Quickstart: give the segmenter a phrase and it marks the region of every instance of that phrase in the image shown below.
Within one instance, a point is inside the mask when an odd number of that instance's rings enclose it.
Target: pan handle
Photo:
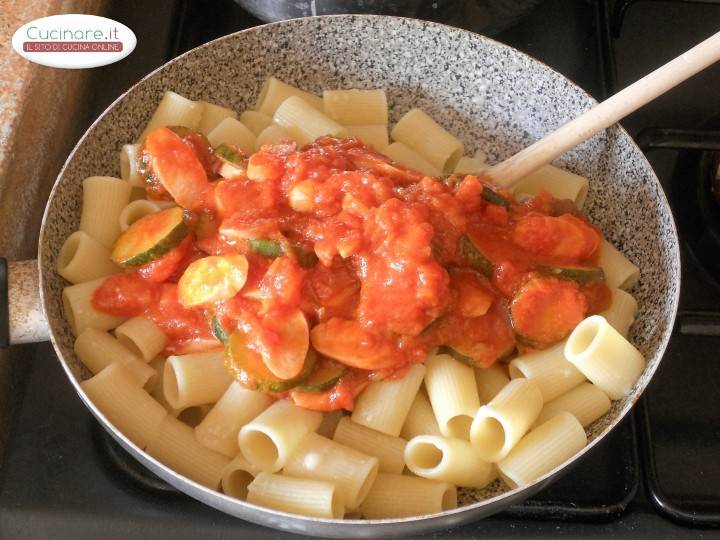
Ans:
[[[49,326],[43,311],[40,296],[38,260],[33,260],[12,262],[8,263],[4,258],[0,258],[0,349],[11,345],[44,341],[49,340]]]

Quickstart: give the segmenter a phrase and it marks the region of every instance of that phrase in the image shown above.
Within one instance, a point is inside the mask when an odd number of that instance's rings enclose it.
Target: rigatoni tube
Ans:
[[[379,470],[383,472],[401,474],[405,466],[403,454],[407,441],[401,438],[391,436],[355,423],[349,417],[345,417],[340,420],[336,428],[333,440],[343,445],[359,451],[365,454],[377,457],[379,461]]]
[[[117,178],[104,176],[87,177],[83,182],[83,193],[81,217],[79,230],[84,231],[105,246],[110,249],[120,233],[119,217],[124,207],[129,203],[132,187],[128,182]]]
[[[118,273],[122,270],[111,261],[109,249],[84,231],[76,231],[67,238],[62,247],[58,256],[57,265],[58,273],[65,279],[74,284],[82,283]]]
[[[379,381],[371,383],[356,399],[352,416],[352,420],[357,423],[392,436],[398,436],[401,430],[414,399],[422,383],[426,368],[419,363],[410,368],[401,379]]]
[[[512,380],[493,400],[479,409],[471,427],[470,436],[470,441],[481,459],[491,462],[496,462],[504,458],[528,430],[538,415],[542,407],[542,395],[538,387],[532,380],[522,378]]]
[[[446,130],[422,110],[418,109],[410,109],[397,123],[391,133],[392,139],[402,143],[419,154],[441,172],[450,172],[463,154],[464,147],[462,142]]]
[[[565,342],[562,342],[547,349],[519,356],[512,360],[509,365],[509,373],[513,379],[523,377],[534,380],[542,394],[545,404],[574,387],[585,381],[585,377],[573,364],[566,360],[564,353]]]
[[[583,320],[572,332],[568,338],[565,348],[565,356],[571,362],[592,382],[602,390],[612,399],[619,399],[630,393],[631,389],[645,368],[645,360],[641,353],[600,315],[594,315]]]
[[[417,394],[408,414],[400,434],[401,437],[408,440],[419,435],[441,435],[441,433],[432,407],[427,397],[421,390]]]
[[[283,399],[273,404],[254,419],[240,429],[238,443],[243,456],[255,467],[261,470],[269,472],[276,472],[280,470],[300,444],[304,437],[318,428],[322,419],[322,413],[301,408]]]
[[[163,351],[167,340],[165,333],[149,319],[145,317],[135,317],[126,321],[115,329],[115,335],[120,343],[146,362],[150,361]]]
[[[475,368],[475,378],[480,402],[484,404],[489,402],[509,383],[510,379],[508,375],[506,367],[500,363],[496,363],[487,368]]]
[[[211,489],[218,489],[225,469],[230,460],[200,444],[195,438],[193,429],[169,414],[158,427],[157,432],[149,439],[146,450],[149,454],[177,472]]]
[[[541,424],[548,420],[560,412],[564,411],[573,414],[584,428],[599,418],[609,410],[611,406],[610,400],[606,394],[596,386],[589,382],[585,382],[574,388],[568,392],[545,404],[538,417],[535,422],[535,426]]]
[[[127,437],[141,448],[145,448],[149,440],[154,437],[160,424],[168,414],[166,409],[139,386],[129,371],[121,364],[113,363],[101,371],[93,377],[82,382],[81,387],[88,397],[107,419]]]
[[[426,363],[425,384],[431,404],[441,432],[445,437],[454,437],[468,440],[470,431],[470,427],[480,405],[475,381],[473,368],[458,361],[446,354],[438,354],[429,358]]]
[[[613,288],[611,291],[611,304],[609,308],[600,313],[624,338],[628,336],[630,326],[632,325],[638,309],[638,305],[633,296],[621,289]]]
[[[289,476],[300,477],[327,481],[336,485],[343,494],[346,510],[356,509],[365,498],[378,472],[378,458],[367,455],[311,432],[306,436],[287,462],[283,470]]]
[[[239,453],[238,436],[240,428],[255,418],[272,403],[270,397],[263,393],[252,391],[243,387],[236,382],[232,382],[225,392],[195,429],[195,433],[198,440],[203,445],[229,457],[233,457]]]
[[[169,356],[164,364],[163,385],[164,395],[170,405],[176,409],[216,402],[231,383],[232,379],[224,366],[224,351],[213,351],[204,353],[196,353],[179,356]]]
[[[380,473],[360,508],[362,515],[367,519],[398,518],[440,513],[457,507],[457,491],[454,485],[444,482],[439,482],[419,477],[405,475]]]
[[[222,490],[225,494],[241,500],[246,500],[248,493],[248,487],[257,473],[261,472],[256,469],[241,455],[238,455],[224,468],[221,483]]]
[[[566,412],[560,412],[548,421],[540,425],[527,434],[504,459],[497,464],[500,475],[510,487],[526,486],[561,464],[574,455],[587,444],[587,438],[583,428],[574,416]]]
[[[120,317],[108,314],[95,309],[92,304],[92,296],[97,288],[101,285],[105,278],[99,278],[94,280],[81,283],[63,288],[62,294],[64,313],[73,333],[77,336],[88,328],[93,328],[101,330],[109,330],[115,328],[125,321],[127,317]]]
[[[256,477],[249,485],[247,501],[252,504],[271,508],[280,511],[313,517],[330,518],[342,518],[344,511],[344,502],[341,491],[333,483],[261,472]]]
[[[450,483],[458,486],[480,488],[485,487],[496,477],[492,465],[478,457],[476,452],[468,441],[455,438],[446,438],[437,436],[421,435],[408,441],[404,454],[407,467],[415,474],[422,477]]]
[[[289,133],[291,137],[301,145],[308,144],[321,136],[328,135],[338,137],[345,136],[347,132],[344,127],[312,107],[304,100],[296,96],[291,96],[281,103],[275,112],[273,118],[275,123]]]

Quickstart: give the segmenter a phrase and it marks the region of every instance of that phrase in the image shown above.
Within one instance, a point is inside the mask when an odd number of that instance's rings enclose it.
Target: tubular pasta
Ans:
[[[463,364],[446,354],[431,356],[426,362],[425,385],[441,433],[447,437],[454,437],[467,440],[469,436],[471,423],[480,406],[474,375],[473,368]]]
[[[416,364],[409,369],[402,379],[372,382],[356,399],[352,416],[353,422],[392,436],[398,436],[401,430],[414,399],[422,383],[426,367],[420,364]]]
[[[452,171],[463,153],[464,149],[463,143],[447,131],[428,115],[420,109],[410,109],[397,123],[391,132],[392,139],[402,143],[424,158],[435,168],[444,173]]]
[[[568,338],[565,348],[565,356],[571,362],[593,383],[603,391],[612,399],[619,399],[629,394],[633,386],[645,368],[645,360],[640,352],[599,314],[584,319],[573,331]]]
[[[248,487],[248,495],[247,499],[249,503],[267,507],[286,512],[314,517],[342,519],[344,511],[344,503],[341,491],[333,483],[303,478],[297,478],[276,474],[260,472]]]
[[[514,379],[522,377],[534,380],[542,394],[545,404],[578,385],[585,380],[585,376],[571,363],[566,360],[564,353],[565,343],[561,342],[553,347],[517,357],[510,362],[509,367],[510,376]]]
[[[457,489],[450,484],[413,476],[380,473],[360,508],[362,515],[367,519],[375,519],[398,518],[439,513],[457,507]]]
[[[98,278],[103,278],[118,273],[122,270],[110,260],[110,250],[98,241],[83,231],[76,231],[66,239],[58,255],[57,266],[58,273],[71,283],[76,284],[94,280]]]

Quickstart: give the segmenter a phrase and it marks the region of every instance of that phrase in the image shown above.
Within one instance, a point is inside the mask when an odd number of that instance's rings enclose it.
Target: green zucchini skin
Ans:
[[[211,323],[210,325],[213,336],[219,341],[225,345],[227,345],[229,337],[216,315],[213,315],[211,319]]]
[[[219,172],[220,175],[226,178],[230,178],[236,176],[246,174],[248,160],[240,149],[223,143],[217,146],[214,150],[214,154],[222,163]]]
[[[271,258],[276,258],[284,255],[285,251],[281,242],[269,239],[250,239],[248,241],[250,248],[254,253]]]
[[[240,384],[255,391],[279,393],[288,391],[307,380],[316,362],[317,356],[314,350],[309,349],[301,373],[291,379],[281,379],[272,374],[264,364],[261,357],[257,354],[249,354],[245,342],[245,335],[239,331],[231,333],[226,348],[226,365]]]
[[[447,354],[451,356],[455,359],[462,363],[471,367],[476,367],[476,363],[474,359],[460,353],[451,347],[446,345],[441,345],[438,349],[438,353],[443,354]]]
[[[542,273],[559,279],[573,281],[582,284],[587,284],[600,282],[605,279],[603,268],[597,267],[561,266],[557,265],[543,265],[538,268]]]
[[[327,390],[334,386],[348,371],[347,367],[339,363],[324,359],[320,363],[316,364],[315,368],[306,381],[295,388],[300,392],[317,393],[322,392]]]
[[[307,268],[313,267],[318,262],[318,258],[315,252],[300,245],[289,246],[289,245],[279,241],[270,239],[250,239],[248,241],[250,248],[254,253],[271,258],[275,258],[286,255],[286,245],[291,248],[300,266]]]
[[[499,194],[492,189],[484,185],[481,193],[481,197],[487,202],[491,204],[502,206],[506,208],[510,208],[510,201],[505,197]]]
[[[143,218],[134,224],[118,238],[113,248],[112,257],[113,261],[122,266],[131,267],[141,266],[161,257],[180,244],[191,233],[187,222],[189,217],[185,210],[178,207],[172,207],[147,216],[157,220],[161,216],[167,220],[167,224],[162,230],[158,230],[154,236],[150,237],[142,232],[142,222]]]
[[[494,266],[491,262],[470,239],[467,235],[463,235],[460,240],[460,253],[467,261],[473,269],[488,277],[492,275],[494,270]]]

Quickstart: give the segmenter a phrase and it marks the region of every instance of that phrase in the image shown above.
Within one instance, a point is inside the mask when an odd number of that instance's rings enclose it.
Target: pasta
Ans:
[[[170,405],[176,409],[216,402],[233,381],[225,368],[222,351],[215,352],[199,353],[168,357],[164,365],[163,386],[165,397]]]
[[[317,412],[304,409],[285,401],[277,401],[258,416],[240,429],[238,444],[244,457],[255,467],[266,472],[276,472],[283,468],[292,454],[298,447],[306,435],[316,430],[320,425],[322,414]]]
[[[132,223],[133,223],[146,215],[160,211],[160,207],[154,202],[144,199],[139,199],[131,202],[123,208],[119,216],[119,221],[120,231],[125,232]]]
[[[112,315],[98,310],[92,306],[91,299],[93,294],[103,281],[103,277],[94,280],[81,283],[64,288],[62,293],[64,312],[72,330],[76,337],[88,328],[93,328],[103,330],[110,330],[121,324],[127,318]]]
[[[545,404],[538,417],[535,422],[535,426],[541,424],[553,417],[558,413],[564,411],[568,412],[575,416],[582,426],[586,427],[606,413],[611,408],[611,403],[606,394],[597,387],[591,383],[585,382],[566,393]]]
[[[371,383],[357,399],[352,415],[352,421],[359,424],[387,434],[393,436],[399,435],[411,406],[425,375],[425,366],[417,364],[410,368],[403,378],[398,380],[387,380]],[[388,407],[388,403],[392,403],[393,407]]]
[[[433,409],[426,395],[421,391],[416,395],[401,431],[400,436],[408,440],[420,435],[435,435],[440,436],[441,434]]]
[[[364,125],[346,125],[345,128],[349,136],[360,138],[364,143],[371,146],[376,150],[382,152],[389,144],[387,125],[383,124],[374,124]]]
[[[254,133],[256,137],[260,135],[260,133],[273,123],[272,117],[261,112],[250,110],[246,110],[240,116],[240,121]]]
[[[584,430],[578,421],[571,413],[561,412],[534,429],[524,437],[506,457],[497,464],[499,472],[504,481],[511,487],[526,486],[561,464],[582,449],[587,443],[587,438]]]
[[[125,369],[133,378],[140,387],[151,385],[158,374],[153,368],[143,362],[111,335],[104,331],[88,328],[79,335],[75,341],[74,348],[75,353],[83,364],[95,375],[113,363],[118,363],[123,365]]]
[[[335,485],[342,495],[346,511],[357,509],[365,498],[373,483],[378,473],[378,458],[369,456],[314,433],[310,433],[305,437],[286,463],[283,470],[284,474],[291,476],[327,481]]]
[[[489,402],[506,386],[510,379],[504,366],[499,363],[496,363],[488,368],[475,368],[475,376],[480,402],[484,404]]]
[[[299,97],[316,110],[322,112],[323,110],[323,99],[320,97],[301,90],[274,77],[270,77],[264,83],[260,91],[255,110],[269,116],[273,116],[280,105],[291,96]]]
[[[472,424],[470,434],[470,440],[478,455],[482,459],[489,462],[498,462],[504,458],[525,434],[538,415],[542,407],[542,395],[537,385],[530,379],[521,378],[511,380],[492,401],[480,408]]]
[[[92,402],[113,425],[129,439],[139,447],[144,448],[157,432],[161,424],[168,414],[165,408],[156,401],[144,390],[138,385],[136,380],[123,364],[112,363],[97,374],[81,383],[81,387],[87,396]]]
[[[60,275],[68,281],[74,284],[90,281],[120,272],[120,268],[115,265],[110,259],[110,250],[84,231],[77,231],[66,239],[58,255],[57,268]]]
[[[241,500],[246,500],[248,493],[248,486],[253,480],[255,476],[259,471],[252,467],[242,455],[237,455],[224,469],[221,481],[221,485],[223,493]]]
[[[603,269],[607,285],[612,288],[619,288],[625,290],[632,289],[638,282],[640,278],[640,273],[639,268],[628,259],[609,242],[607,240],[603,240],[600,247],[599,266]]]
[[[355,423],[347,417],[343,417],[337,425],[333,439],[335,442],[354,449],[364,454],[377,457],[379,461],[379,470],[386,473],[401,474],[405,466],[403,454],[407,441],[401,438],[388,435]]]
[[[190,100],[174,92],[166,91],[163,96],[158,106],[144,130],[138,138],[137,143],[143,143],[150,132],[160,127],[175,126],[180,126],[195,129],[199,125],[203,112],[203,108],[201,104]]]
[[[196,439],[192,428],[170,415],[166,415],[153,435],[148,441],[146,451],[152,456],[169,467],[190,479],[212,489],[218,489],[225,469],[230,460],[200,444]]]
[[[205,446],[228,457],[236,456],[240,450],[238,446],[238,436],[240,428],[256,417],[271,404],[271,400],[267,395],[249,390],[241,386],[233,381],[195,430],[195,434],[199,442]]]
[[[260,149],[263,145],[270,144],[276,144],[287,141],[292,141],[294,140],[287,131],[274,124],[271,124],[258,134],[256,141],[256,149]]]
[[[144,178],[139,170],[137,160],[141,144],[127,144],[122,147],[120,155],[120,162],[121,178],[132,186],[140,187],[144,185]]]
[[[602,390],[612,399],[619,399],[628,394],[644,369],[645,361],[641,353],[616,330],[600,314],[585,318],[573,331],[567,341],[565,348],[565,356],[571,362],[594,384]]]
[[[444,129],[422,110],[418,109],[412,109],[399,120],[391,132],[392,139],[404,144],[427,160],[433,167],[442,172],[451,172],[463,153],[463,143]]]
[[[198,103],[202,108],[202,112],[199,123],[196,130],[206,136],[208,136],[224,119],[229,118],[236,119],[237,113],[233,110],[200,100]]]
[[[107,247],[111,247],[120,234],[119,217],[124,207],[128,204],[132,187],[128,182],[113,177],[97,176],[88,178],[83,181],[83,200],[79,230],[84,232],[91,236]]]
[[[482,172],[489,165],[479,158],[474,157],[462,156],[458,161],[453,170],[453,173],[458,174],[476,174]]]
[[[395,142],[383,148],[383,154],[389,157],[393,160],[407,167],[415,169],[429,176],[440,176],[441,171],[433,165],[422,156],[401,142]]]
[[[479,458],[470,443],[465,440],[428,435],[422,435],[409,440],[404,453],[407,466],[413,473],[421,477],[450,483],[458,486],[479,488],[486,487],[495,477],[493,466]]]
[[[236,146],[249,155],[255,150],[256,140],[254,133],[239,121],[231,117],[227,117],[220,122],[208,135],[208,140],[212,146],[216,146],[223,144],[232,145]]]
[[[288,133],[299,145],[304,145],[324,135],[339,136],[347,135],[344,127],[326,116],[308,104],[308,102],[296,96],[291,96],[281,103],[275,112],[273,118],[274,122]]]
[[[341,491],[333,483],[261,472],[255,478],[248,486],[248,502],[286,512],[324,518],[342,518],[344,511],[344,502]]]
[[[447,437],[453,437],[468,440],[471,424],[476,413],[480,406],[474,375],[473,368],[463,364],[446,354],[439,354],[428,359],[426,363],[425,385],[441,433]]]
[[[119,343],[131,351],[139,358],[147,362],[151,361],[164,350],[167,339],[164,332],[148,318],[144,317],[135,317],[126,321],[115,329],[115,335]]]
[[[485,155],[463,156],[464,144],[418,108],[408,111],[388,133],[388,103],[384,90],[325,90],[322,98],[270,77],[262,89],[255,108],[237,115],[232,109],[166,92],[137,143],[125,145],[120,154],[121,178],[91,177],[84,181],[80,229],[66,240],[57,258],[58,273],[72,283],[63,290],[64,312],[76,337],[75,354],[93,375],[81,384],[89,399],[131,440],[177,472],[209,488],[277,510],[327,518],[395,518],[440,512],[457,506],[457,486],[482,489],[499,476],[511,487],[528,485],[579,451],[587,442],[584,430],[631,390],[645,366],[642,354],[625,339],[639,306],[626,291],[637,283],[640,271],[576,211],[567,212],[568,198],[581,209],[589,188],[587,179],[550,165],[524,178],[512,195],[484,179]]]
[[[637,312],[638,308],[637,302],[632,295],[620,289],[611,289],[612,298],[610,307],[604,311],[600,313],[623,337],[627,337],[631,326]]]
[[[371,124],[388,125],[388,109],[386,96],[384,90],[365,90],[351,89],[349,90],[324,90],[323,95],[324,112],[330,118],[343,125],[356,125]]]
[[[438,513],[457,507],[457,489],[450,484],[413,476],[379,473],[365,500],[360,507],[362,515],[368,519],[377,519],[398,518]]]
[[[566,360],[564,353],[565,342],[561,342],[551,348],[520,356],[511,361],[509,367],[509,372],[512,378],[525,377],[534,381],[540,390],[545,404],[584,381],[585,377],[574,365]]]
[[[520,180],[513,189],[513,193],[523,193],[531,195],[535,195],[543,191],[549,192],[555,199],[568,199],[576,203],[577,208],[582,209],[587,196],[588,188],[588,180],[581,176],[575,174],[563,169],[550,165],[545,165],[533,173]]]

